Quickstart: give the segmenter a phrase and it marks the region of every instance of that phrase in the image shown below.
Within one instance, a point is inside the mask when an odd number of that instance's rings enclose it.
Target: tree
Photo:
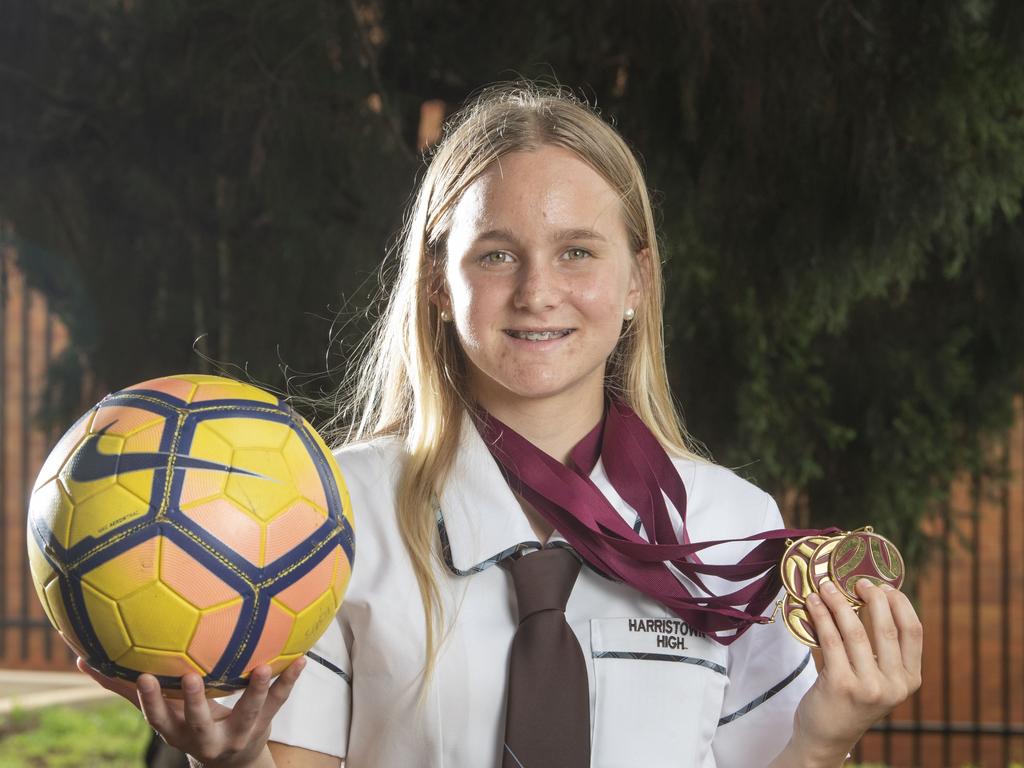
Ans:
[[[360,309],[375,290],[377,268],[419,164],[414,146],[420,103],[439,97],[454,106],[483,83],[518,76],[555,75],[597,104],[641,153],[659,200],[668,280],[669,366],[691,430],[717,457],[786,499],[792,513],[811,522],[852,526],[872,522],[916,559],[926,544],[915,523],[940,500],[958,469],[985,470],[982,446],[1009,423],[1011,398],[1021,387],[1024,364],[1024,231],[1019,212],[1024,180],[1024,14],[1012,0],[722,2],[531,4],[497,0],[468,14],[460,3],[353,0],[347,3],[275,0],[105,5],[7,2],[12,7],[0,70],[6,109],[0,137],[0,208],[22,235],[73,263],[86,285],[94,320],[73,320],[89,363],[109,387],[194,364],[190,341],[208,333],[205,349],[217,360],[248,363],[257,379],[271,380],[281,359],[300,369],[319,371],[338,295]],[[358,340],[366,319],[357,308],[341,314],[340,340]],[[332,362],[344,366],[344,342]]]

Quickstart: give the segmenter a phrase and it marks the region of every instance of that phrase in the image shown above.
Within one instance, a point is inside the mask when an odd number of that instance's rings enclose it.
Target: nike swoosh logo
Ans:
[[[172,454],[157,452],[141,452],[114,454],[103,453],[99,450],[98,441],[116,421],[87,437],[72,462],[70,469],[70,479],[77,482],[89,482],[117,475],[154,469],[167,468]],[[245,475],[268,480],[272,479],[244,469],[185,455],[176,455],[174,465],[174,470],[198,469]]]

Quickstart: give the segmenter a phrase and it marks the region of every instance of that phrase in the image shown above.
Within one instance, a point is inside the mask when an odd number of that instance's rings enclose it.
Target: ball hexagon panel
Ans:
[[[294,547],[315,533],[325,522],[327,515],[304,500],[296,500],[266,524],[266,534],[263,564],[268,564],[290,553]]]
[[[323,633],[335,615],[338,607],[332,591],[328,589],[320,598],[297,614],[291,633],[282,651],[284,655],[298,655],[310,647]]]
[[[27,546],[29,565],[35,590],[48,619],[54,624],[54,618],[45,595],[45,588],[59,576],[38,546],[32,531],[29,530]]]
[[[253,400],[275,406],[279,401],[275,396],[251,385],[214,375],[200,374],[180,374],[148,380],[121,391],[126,392],[142,390],[161,392],[182,401],[187,404],[200,403],[225,399],[238,399]]]
[[[315,461],[311,456],[306,444],[297,432],[291,431],[280,453],[288,468],[289,473],[300,495],[314,505],[325,511],[329,507],[322,481]]]
[[[133,647],[113,661],[117,664],[128,669],[139,670],[143,669],[152,674],[172,678],[177,678],[188,672],[195,672],[202,675],[204,671],[184,653],[139,647]]]
[[[240,597],[228,603],[202,611],[196,628],[188,648],[188,654],[207,674],[212,671],[227,650],[229,641],[238,623],[243,603]]]
[[[146,381],[125,389],[121,392],[131,392],[141,390],[162,392],[186,403],[190,402],[197,385],[193,380],[194,376],[189,375],[158,378]]]
[[[61,438],[48,456],[40,470],[33,488],[33,492],[46,483],[54,479],[88,434],[95,413],[91,411],[80,418]]]
[[[331,594],[332,579],[336,565],[335,556],[329,554],[295,582],[277,593],[274,597],[275,601],[294,614],[298,614],[307,606],[311,605],[317,601],[325,594]]]
[[[235,418],[235,409],[215,409],[210,413],[218,418],[207,417],[200,420],[207,428],[218,435],[236,450],[259,449],[279,455],[292,429],[287,422],[273,420],[242,412]],[[258,472],[260,468],[238,465],[245,469]],[[231,415],[219,415],[226,413]]]
[[[115,482],[99,494],[93,495],[83,502],[76,503],[72,515],[67,547],[72,547],[89,537],[98,538],[118,528],[147,515],[151,511],[149,502]]]
[[[201,563],[171,540],[162,541],[160,557],[160,580],[176,594],[200,611],[241,598],[238,591],[226,583]]]
[[[278,450],[257,449],[235,449],[232,459],[232,466],[254,474],[230,473],[227,482],[226,495],[265,523],[295,500],[299,495],[286,464]]]
[[[115,436],[125,438],[135,435],[145,435],[145,439],[149,441],[147,450],[156,450],[159,446],[159,437],[154,445],[152,439],[153,427],[159,427],[158,436],[161,432],[166,418],[162,415],[142,408],[119,404],[102,405],[96,410],[90,430],[91,433],[102,433],[108,436]]]
[[[195,426],[188,452],[189,456],[225,466],[231,466],[233,449],[229,443],[215,431],[211,421],[200,421]],[[223,494],[230,473],[205,469],[186,469],[183,474],[179,500],[180,505],[189,504],[198,500]]]
[[[90,471],[83,472],[83,466],[90,461],[85,448],[94,441],[99,454],[117,454],[123,443],[122,438],[115,436],[96,437],[90,434],[78,447],[58,473],[58,478],[75,500],[76,504],[80,504],[115,485],[117,481],[114,471],[94,479],[81,479],[92,475]]]
[[[92,627],[102,647],[108,658],[113,659],[120,656],[131,647],[132,643],[118,607],[117,603],[86,584],[82,583],[82,592],[87,614]]]
[[[121,615],[133,646],[155,650],[183,652],[187,649],[199,618],[199,611],[162,582],[156,581],[119,600]]]
[[[71,499],[59,478],[55,478],[40,486],[33,494],[30,503],[30,523],[36,526],[39,534],[45,539],[52,535],[53,539],[62,547],[66,549],[69,545],[74,507]],[[30,545],[35,542],[30,540]]]
[[[277,406],[278,398],[253,386],[241,382],[226,380],[220,377],[212,376],[206,379],[198,381],[190,402],[195,404],[212,401],[228,399],[238,399],[253,400]]]
[[[271,600],[267,610],[262,632],[243,671],[242,675],[247,675],[257,666],[275,661],[281,656],[292,630],[295,620],[295,615],[276,601]]]
[[[182,513],[200,530],[214,537],[227,549],[236,553],[253,565],[258,567],[263,564],[264,539],[264,528],[261,522],[230,499],[223,497],[216,497],[195,504],[182,509]]]
[[[54,620],[54,624],[65,640],[79,656],[88,657],[84,649],[84,645],[79,639],[68,616],[61,592],[61,585],[59,580],[55,579],[44,588],[46,603],[49,607],[49,611]]]
[[[159,552],[162,538],[154,536],[108,559],[82,575],[82,582],[101,594],[112,600],[120,600],[157,581],[159,574]]]

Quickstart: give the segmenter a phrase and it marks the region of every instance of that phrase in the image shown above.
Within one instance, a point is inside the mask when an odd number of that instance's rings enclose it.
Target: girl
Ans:
[[[756,535],[784,527],[775,503],[763,492],[691,451],[671,400],[664,365],[660,260],[647,189],[638,163],[619,135],[589,109],[562,92],[521,84],[487,90],[452,121],[422,180],[405,227],[398,281],[356,381],[354,442],[337,454],[358,517],[358,561],[339,617],[310,654],[270,684],[268,668],[259,668],[232,710],[205,700],[199,676],[185,675],[183,702],[165,700],[154,677],[139,676],[137,699],[149,722],[169,742],[210,766],[498,766],[720,766],[839,766],[864,731],[920,685],[921,626],[908,600],[898,592],[859,583],[868,628],[830,584],[806,604],[822,646],[821,673],[781,623],[755,619],[774,599],[754,565]],[[105,685],[131,698],[135,688],[94,675]]]

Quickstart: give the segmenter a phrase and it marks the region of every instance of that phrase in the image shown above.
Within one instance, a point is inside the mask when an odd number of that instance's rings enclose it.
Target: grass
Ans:
[[[138,711],[129,703],[121,700],[111,700],[90,706],[68,707],[55,707],[29,712],[16,709],[5,719],[0,720],[0,765],[4,768],[80,768],[84,766],[103,766],[107,768],[141,768],[143,756],[151,733]],[[851,764],[847,768],[887,768],[881,763]],[[1014,763],[1010,768],[1024,768],[1020,763]]]
[[[150,731],[138,711],[126,701],[106,701],[101,704],[75,707],[56,707],[30,712],[16,710],[0,723],[0,764],[6,768],[80,768],[84,766],[103,766],[111,768],[140,768]]]

